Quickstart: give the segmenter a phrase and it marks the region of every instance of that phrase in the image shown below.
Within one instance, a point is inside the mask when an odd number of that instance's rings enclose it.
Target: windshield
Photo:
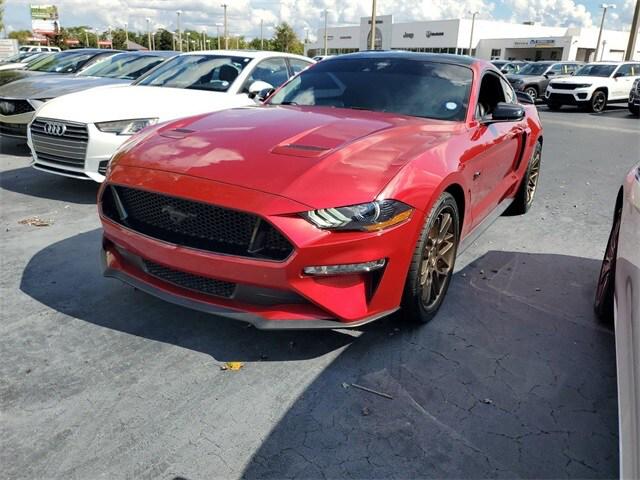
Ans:
[[[108,78],[113,78],[135,80],[165,60],[165,58],[150,55],[130,54],[119,54],[106,59],[89,67],[78,74],[80,76],[90,76]]]
[[[83,53],[77,52],[69,53],[65,52],[48,56],[34,64],[29,66],[27,70],[54,73],[75,73],[84,63],[95,55],[94,53]]]
[[[578,69],[575,73],[576,76],[589,76],[604,77],[608,77],[612,75],[617,65],[609,64],[587,64]]]
[[[251,62],[252,58],[218,55],[181,55],[166,62],[153,72],[141,79],[135,84],[139,85],[201,90],[220,92],[226,92],[243,69]]]
[[[541,64],[531,63],[524,66],[519,70],[518,75],[541,75],[545,73],[550,66],[549,64]]]
[[[319,63],[304,71],[275,94],[268,103],[274,105],[296,105],[333,107],[388,112],[419,117],[462,121],[465,117],[472,80],[472,71],[468,68],[457,65],[402,58],[376,58],[331,59]]]

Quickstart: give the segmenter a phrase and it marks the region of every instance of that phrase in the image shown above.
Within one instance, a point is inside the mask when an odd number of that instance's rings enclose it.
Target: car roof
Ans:
[[[189,52],[184,52],[179,55],[227,55],[238,56],[248,58],[259,58],[282,57],[297,58],[313,62],[311,58],[300,55],[290,53],[271,51],[249,50],[236,50],[231,49],[227,50],[204,50]]]
[[[148,56],[159,57],[164,57],[169,58],[175,56],[180,52],[174,51],[150,50],[152,51],[118,51],[117,54],[120,55]]]
[[[323,61],[334,61],[349,58],[369,58],[373,59],[380,58],[396,58],[412,60],[430,61],[444,63],[467,66],[471,66],[475,63],[480,63],[485,61],[462,55],[428,53],[404,51],[399,50],[370,50],[340,55]],[[489,61],[485,63],[491,64]]]
[[[70,49],[59,52],[53,52],[64,55],[76,53],[89,53],[93,54],[106,53],[113,53],[111,54],[120,53],[124,53],[123,51],[119,50],[102,49],[92,48],[82,48],[78,49]]]

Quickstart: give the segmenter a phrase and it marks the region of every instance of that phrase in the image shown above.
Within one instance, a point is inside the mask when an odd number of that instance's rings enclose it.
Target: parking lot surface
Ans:
[[[150,479],[273,478],[612,478],[618,474],[614,332],[596,320],[591,310],[595,283],[610,226],[614,200],[622,178],[638,159],[640,122],[618,107],[596,116],[568,109],[550,113],[540,106],[545,132],[541,182],[534,208],[523,217],[503,217],[458,259],[456,273],[444,306],[433,322],[418,329],[403,322],[400,314],[354,331],[270,332],[170,305],[101,275],[98,255],[101,235],[95,205],[97,185],[48,175],[31,169],[27,147],[2,140],[0,160],[0,291],[2,318],[0,325],[0,413],[2,477],[9,478],[146,478]],[[19,223],[33,216],[52,224],[40,227]],[[245,363],[238,371],[220,369],[228,360]],[[355,388],[353,383],[387,394],[389,398]]]

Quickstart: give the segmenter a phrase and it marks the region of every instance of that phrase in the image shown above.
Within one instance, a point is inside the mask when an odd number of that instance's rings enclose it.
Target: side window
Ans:
[[[564,73],[563,72],[563,65],[561,64],[555,64],[551,67],[550,71],[552,71],[557,75]]]
[[[486,73],[482,79],[476,110],[476,118],[484,118],[492,113],[499,102],[506,102],[505,92],[501,80],[497,75],[490,73]]]
[[[630,64],[625,64],[620,67],[616,73],[619,76],[630,76],[632,71],[632,65]]]
[[[618,72],[623,73],[624,73],[624,76],[640,76],[640,64],[628,64],[621,66]]]
[[[299,59],[293,58],[289,58],[288,60],[292,71],[294,75],[298,74],[312,64],[310,63],[312,62],[307,62]]]
[[[502,79],[500,79],[502,85],[503,91],[504,89],[505,102],[514,104],[517,103],[517,98],[515,92],[513,88],[510,83]]]
[[[566,65],[567,69],[567,73],[569,74],[573,74],[577,70],[578,66],[577,64],[568,64]]]
[[[282,84],[289,78],[288,68],[284,58],[279,57],[266,59],[258,63],[245,82],[242,92],[247,93],[250,86],[254,81],[263,81],[270,84],[275,88],[279,87]]]

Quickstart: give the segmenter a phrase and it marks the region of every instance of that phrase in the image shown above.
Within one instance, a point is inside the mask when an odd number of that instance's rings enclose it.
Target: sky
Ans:
[[[260,20],[264,25],[264,37],[271,37],[271,27],[285,20],[292,25],[300,37],[304,37],[308,30],[310,40],[315,40],[317,30],[323,26],[323,9],[329,9],[328,22],[330,26],[359,24],[360,18],[371,14],[371,0],[133,0],[6,0],[5,5],[5,23],[7,30],[30,29],[29,4],[54,4],[58,5],[61,26],[87,25],[100,30],[111,28],[124,28],[125,21],[131,30],[146,31],[146,17],[150,18],[155,27],[176,30],[176,10],[182,10],[182,27],[216,34],[216,23],[222,23],[223,11],[220,5],[224,1],[228,4],[229,34],[251,38],[260,36]],[[601,18],[600,0],[377,0],[378,15],[393,14],[394,22],[459,18],[470,18],[470,11],[480,12],[478,18],[518,22],[535,21],[548,26],[598,26]],[[607,12],[606,28],[629,30],[636,0],[607,0],[618,7]]]

